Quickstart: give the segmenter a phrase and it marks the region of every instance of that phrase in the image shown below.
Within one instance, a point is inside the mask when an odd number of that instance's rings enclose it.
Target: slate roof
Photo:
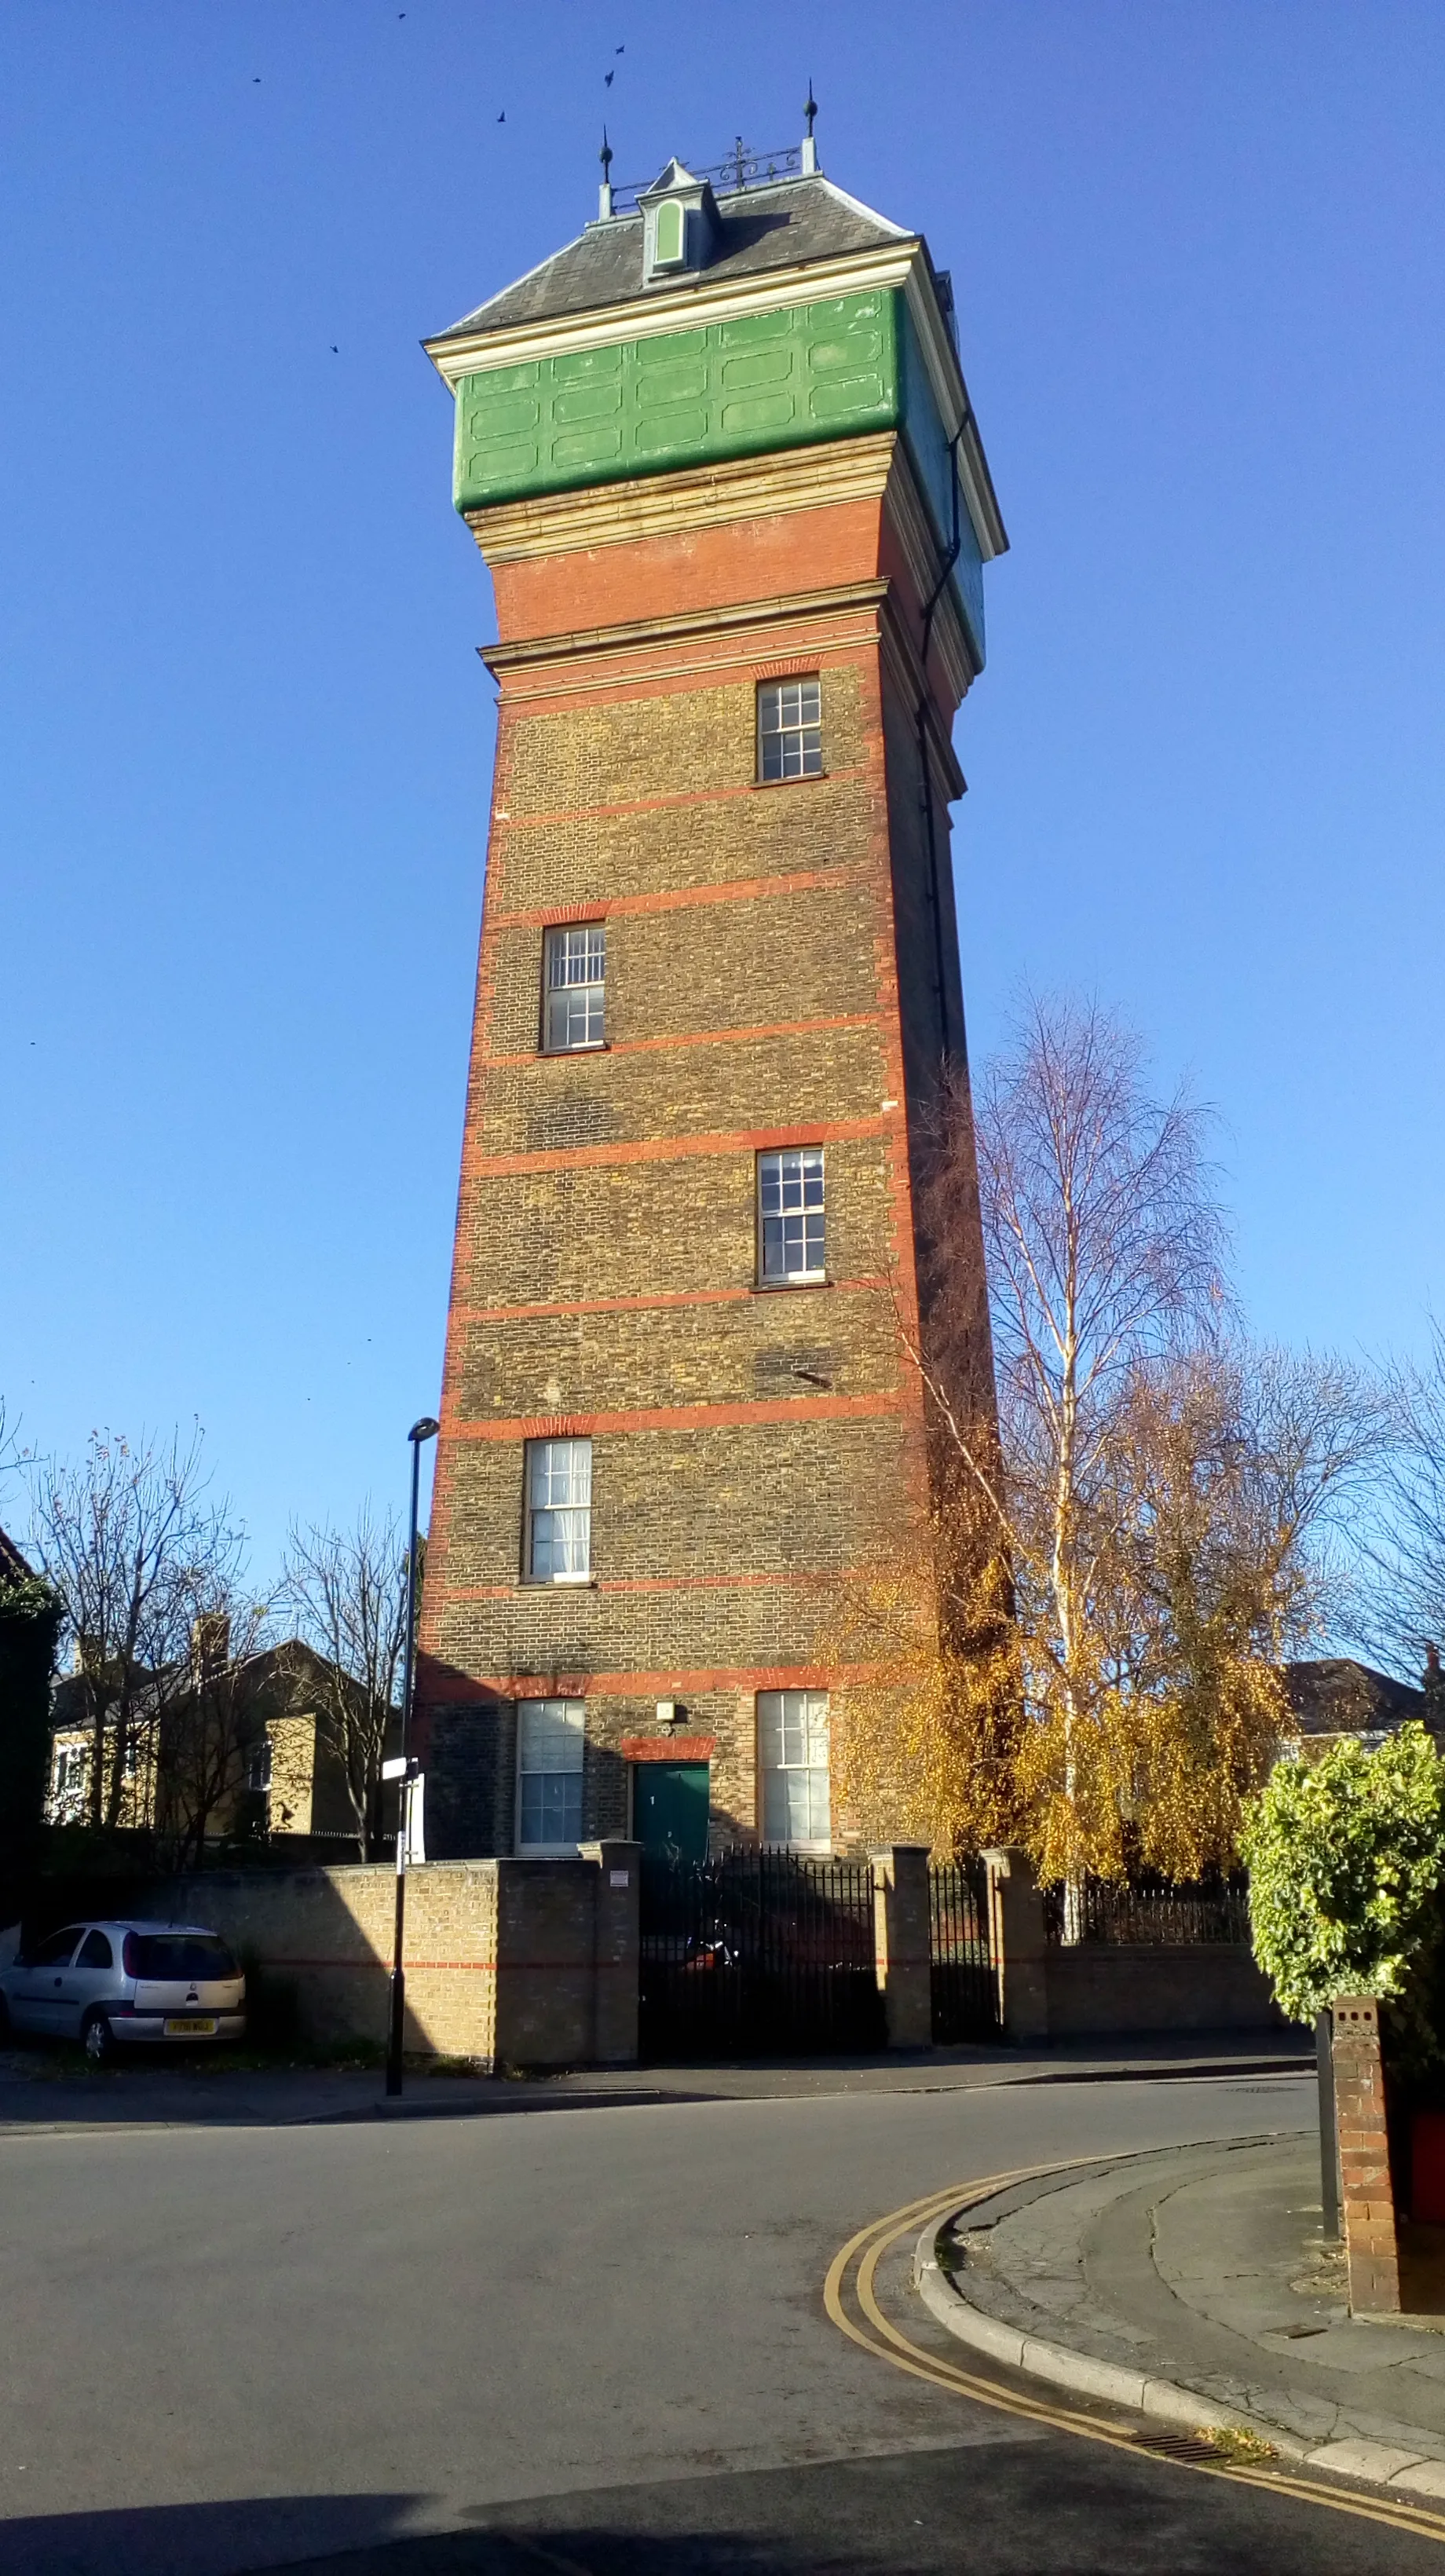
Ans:
[[[1427,1693],[1349,1657],[1288,1662],[1284,1668],[1286,1692],[1303,1735],[1367,1732],[1391,1732],[1407,1719],[1428,1719]]]
[[[643,216],[621,215],[589,226],[580,237],[428,343],[434,348],[454,339],[582,313],[650,295],[681,300],[697,288],[883,247],[914,237],[856,202],[820,174],[751,188],[717,198],[718,244],[704,268],[643,288]]]

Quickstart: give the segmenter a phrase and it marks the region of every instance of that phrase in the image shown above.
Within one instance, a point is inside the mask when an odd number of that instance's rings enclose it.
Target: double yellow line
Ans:
[[[1065,2162],[1012,2169],[937,2192],[886,2214],[855,2234],[837,2253],[826,2276],[824,2296],[828,2317],[854,2344],[922,2380],[996,2410],[1142,2457],[1152,2456],[1131,2428],[970,2371],[919,2346],[882,2312],[875,2285],[879,2264],[904,2238],[916,2238],[926,2225],[977,2205],[1010,2185],[1068,2170],[1086,2170],[1089,2160]],[[1358,2494],[1275,2467],[1235,2463],[1222,2456],[1218,2461],[1168,2458],[1169,2464],[1441,2542],[1445,2542],[1445,2516],[1391,2497]]]

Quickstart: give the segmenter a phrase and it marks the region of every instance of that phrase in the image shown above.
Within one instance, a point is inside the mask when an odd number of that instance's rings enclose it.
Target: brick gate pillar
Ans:
[[[1342,2218],[1347,2257],[1350,2313],[1398,2313],[1401,2307],[1395,2215],[1390,2169],[1377,2000],[1367,1997],[1341,1997],[1332,2006],[1334,2083],[1341,2183]]]
[[[1029,1855],[1017,1847],[998,1847],[983,1853],[987,1879],[990,1947],[998,1981],[1000,2026],[1005,2040],[1015,2044],[1037,2044],[1048,2039],[1047,1947],[1042,1896]]]
[[[593,2063],[599,2066],[637,2064],[639,2041],[640,1900],[641,1844],[610,1839],[579,1846],[582,1859],[595,1865],[598,1873],[594,1897],[593,1992]]]
[[[884,2000],[887,2046],[891,2049],[927,2049],[932,2043],[929,1879],[927,1846],[889,1846],[870,1853],[874,1876],[875,1967]]]

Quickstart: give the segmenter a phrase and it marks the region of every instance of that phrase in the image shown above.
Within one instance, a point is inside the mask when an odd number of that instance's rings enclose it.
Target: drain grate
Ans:
[[[1200,2435],[1174,2434],[1163,2432],[1137,2431],[1131,2436],[1135,2446],[1156,2456],[1181,2462],[1221,2464],[1221,2454],[1214,2442]]]

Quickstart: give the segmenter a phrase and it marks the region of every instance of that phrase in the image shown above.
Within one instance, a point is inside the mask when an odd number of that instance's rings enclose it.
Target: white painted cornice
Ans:
[[[705,272],[696,285],[613,304],[572,316],[551,318],[506,329],[445,336],[422,345],[453,392],[464,376],[537,359],[694,328],[753,312],[805,304],[824,296],[838,296],[903,285],[922,245],[916,235],[874,251],[803,263],[794,268],[709,283]]]

